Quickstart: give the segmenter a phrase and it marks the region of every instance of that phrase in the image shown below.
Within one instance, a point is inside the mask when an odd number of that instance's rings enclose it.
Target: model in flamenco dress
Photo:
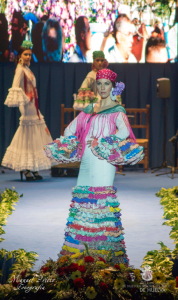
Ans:
[[[21,181],[23,178],[23,173],[26,177],[26,180],[31,181],[36,180],[40,180],[43,178],[38,173],[39,170],[48,169],[51,167],[51,163],[43,153],[44,144],[52,142],[52,138],[46,125],[43,117],[38,108],[38,99],[36,87],[36,80],[34,75],[29,68],[29,66],[32,54],[32,43],[28,41],[24,41],[18,52],[17,61],[17,65],[12,86],[5,101],[5,105],[9,107],[19,107],[21,115],[20,120],[20,124],[12,140],[10,145],[7,149],[2,161],[2,166],[10,168],[21,173]]]
[[[124,83],[115,83],[117,74],[108,69],[104,69],[97,72],[96,79],[98,92],[101,97],[101,101],[95,105],[91,104],[73,120],[66,129],[62,138],[62,136],[51,144],[45,146],[46,155],[50,158],[55,158],[58,162],[81,161],[80,169],[76,187],[73,188],[71,203],[65,231],[65,240],[60,255],[70,255],[84,252],[86,243],[90,250],[91,249],[99,255],[106,259],[108,254],[112,249],[112,259],[111,263],[121,263],[128,264],[128,260],[125,247],[119,202],[116,193],[116,189],[113,185],[116,169],[115,165],[135,164],[144,158],[143,149],[136,142],[123,107],[115,102],[116,95],[120,94],[124,88]]]

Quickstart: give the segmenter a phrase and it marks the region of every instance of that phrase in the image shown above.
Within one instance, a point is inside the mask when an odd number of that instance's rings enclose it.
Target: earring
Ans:
[[[114,89],[113,87],[110,92],[110,96],[112,101],[115,101],[116,99],[116,95],[112,95],[114,94],[112,93]]]
[[[24,62],[22,58],[20,58],[18,62],[19,64],[23,65],[24,63]]]

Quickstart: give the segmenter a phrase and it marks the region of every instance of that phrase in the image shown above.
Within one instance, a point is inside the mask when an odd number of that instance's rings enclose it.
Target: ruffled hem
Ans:
[[[60,138],[55,140],[51,143],[44,146],[44,152],[45,154],[50,160],[53,159],[60,163],[78,162],[80,161],[77,156],[77,149],[79,142],[76,137],[77,136],[71,136],[67,137],[61,136]]]
[[[43,150],[44,145],[52,140],[51,136],[47,134],[46,129],[46,125],[44,121],[42,121],[38,124],[33,124],[33,126],[27,126],[29,125],[24,126],[20,125],[17,130],[12,140],[10,145],[7,149],[2,162],[3,166],[10,168],[16,171],[19,171],[28,169],[32,171],[38,171],[48,169],[50,169],[52,165],[56,164],[55,160],[51,161],[44,155]]]
[[[45,124],[45,121],[43,115],[42,116],[40,112],[40,120],[38,116],[39,115],[32,115],[26,116],[22,115],[19,120],[20,120],[20,125],[24,126],[28,126],[39,125]]]
[[[114,165],[133,165],[137,163],[143,159],[144,158],[143,147],[138,145],[139,144],[132,143],[130,139],[127,139],[122,141],[115,135],[111,135],[108,137],[96,139],[94,139],[91,146],[91,150],[95,156],[96,156],[100,159],[106,159],[108,163],[110,163]]]
[[[9,107],[17,107],[21,105],[25,105],[30,102],[30,99],[29,99],[21,88],[13,87],[15,88],[11,88],[8,90],[9,92],[6,99],[4,104],[8,106]]]
[[[34,153],[30,152],[22,153],[24,152],[19,153],[19,151],[15,149],[7,148],[6,152],[2,161],[2,166],[12,169],[16,171],[26,170],[37,171],[49,169],[51,168],[51,166],[56,164],[55,162],[51,162],[44,156],[42,151]]]
[[[111,263],[121,261],[128,264],[123,234],[124,235],[122,224],[120,218],[121,215],[118,201],[116,195],[116,190],[113,186],[101,187],[79,186],[73,188],[73,198],[71,203],[69,216],[67,220],[67,226],[65,230],[65,239],[61,254],[67,253],[71,255],[77,253],[82,253],[85,249],[84,243],[88,245],[88,247],[100,254],[104,255],[108,255],[109,251],[113,250],[113,257]],[[108,196],[112,200],[116,201],[114,206],[112,206],[107,202]],[[101,201],[103,201],[101,209],[99,206]]]

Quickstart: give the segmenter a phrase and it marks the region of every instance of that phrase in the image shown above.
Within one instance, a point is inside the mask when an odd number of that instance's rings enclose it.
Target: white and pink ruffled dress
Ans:
[[[135,140],[123,107],[119,105],[97,114],[93,114],[93,105],[91,104],[82,112],[74,120],[66,129],[64,133],[64,137],[60,137],[51,144],[45,146],[46,155],[50,158],[54,158],[59,162],[65,162],[81,160],[81,163],[77,182],[77,186],[73,188],[70,208],[65,231],[65,240],[60,254],[65,255],[82,252],[85,248],[84,243],[88,245],[89,249],[92,249],[105,259],[109,252],[112,249],[112,263],[123,263],[128,264],[128,260],[125,247],[119,202],[116,193],[116,189],[113,185],[116,170],[115,165],[131,164],[135,164],[143,158],[143,148],[135,144]],[[91,147],[87,146],[87,141],[94,137]]]

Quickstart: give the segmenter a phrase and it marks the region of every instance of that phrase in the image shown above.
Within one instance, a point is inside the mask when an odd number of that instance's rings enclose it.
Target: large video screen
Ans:
[[[57,62],[62,61],[66,63],[78,62],[89,63],[93,62],[92,52],[102,50],[106,58],[109,63],[160,63],[173,62],[177,61],[177,43],[176,2],[172,1],[162,2],[148,1],[140,0],[136,2],[132,1],[96,0],[9,0],[0,2],[0,61],[14,61],[17,55],[19,47],[25,39],[33,42],[33,55],[32,60],[35,62]]]

